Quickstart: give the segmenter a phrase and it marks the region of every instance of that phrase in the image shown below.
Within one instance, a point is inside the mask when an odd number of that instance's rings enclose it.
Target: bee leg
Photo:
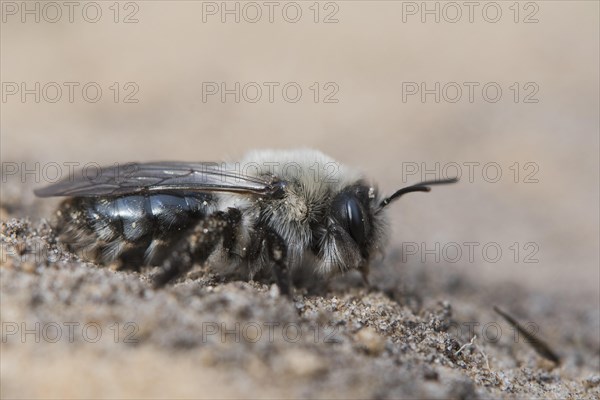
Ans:
[[[231,208],[226,212],[220,211],[213,214],[200,221],[189,235],[183,238],[173,251],[172,255],[167,258],[163,264],[163,270],[154,280],[155,289],[161,287],[180,276],[186,273],[193,267],[194,263],[203,264],[213,252],[219,243],[223,241],[224,246],[226,247],[235,240],[235,231],[241,219],[241,213],[236,209]]]
[[[361,274],[365,287],[370,288],[369,274],[370,270],[370,265],[365,263],[361,265],[358,269]]]
[[[273,269],[276,280],[281,293],[286,296],[291,296],[290,273],[287,262],[287,248],[283,239],[275,232],[269,229],[266,233],[266,242],[269,255],[274,264],[274,268]]]
[[[190,270],[193,265],[193,263],[189,249],[190,247],[189,238],[182,238],[179,242],[173,249],[173,251],[169,257],[162,263],[162,271],[153,278],[153,285],[155,289],[160,288],[179,276]]]

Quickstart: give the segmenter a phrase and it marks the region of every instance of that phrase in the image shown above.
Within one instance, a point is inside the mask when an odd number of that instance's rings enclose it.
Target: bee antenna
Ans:
[[[434,185],[456,183],[460,179],[456,178],[450,178],[452,179],[437,180],[420,182],[420,183],[400,189],[387,198],[383,199],[379,206],[378,212],[395,200],[407,193],[416,192],[428,192],[432,189],[428,186]]]

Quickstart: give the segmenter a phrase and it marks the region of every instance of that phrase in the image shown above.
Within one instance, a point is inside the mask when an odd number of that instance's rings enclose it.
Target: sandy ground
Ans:
[[[357,275],[334,280],[327,290],[299,288],[292,301],[280,296],[276,286],[257,282],[227,281],[206,270],[195,271],[188,279],[164,290],[152,291],[146,275],[113,271],[80,262],[67,254],[61,255],[54,244],[49,226],[15,219],[2,224],[1,238],[8,254],[0,270],[2,301],[2,398],[130,398],[200,398],[490,398],[594,398],[600,396],[598,317],[595,306],[574,304],[557,297],[544,296],[518,285],[486,286],[438,269],[419,266],[397,268],[399,261],[390,260],[376,268],[370,288],[365,288]],[[508,310],[536,337],[545,340],[560,359],[560,366],[535,352],[525,337],[492,312],[493,304]],[[45,256],[57,262],[39,262]]]
[[[245,3],[227,2],[228,9],[239,9],[239,23],[216,2],[118,2],[78,3],[72,14],[33,1],[29,7],[40,15],[24,13],[20,2],[2,2],[0,33],[2,100],[0,104],[1,210],[0,319],[2,323],[0,394],[3,398],[329,397],[354,398],[598,397],[600,388],[599,149],[599,6],[597,2],[491,2],[477,3],[470,22],[468,7],[459,4],[461,18],[455,23],[455,7],[429,1],[430,9],[439,9],[439,22],[421,9],[421,2],[362,1],[277,3],[271,23],[265,4],[259,21]],[[233,281],[201,269],[177,284],[157,293],[148,287],[148,272],[137,274],[102,269],[63,253],[59,261],[40,250],[53,245],[48,220],[58,202],[34,198],[31,190],[69,174],[70,168],[153,160],[235,160],[252,148],[291,148],[316,147],[344,163],[362,168],[386,192],[422,180],[460,173],[460,184],[407,198],[394,205],[391,220],[392,233],[385,258],[372,267],[371,287],[365,288],[353,274],[332,282],[328,290],[299,289],[292,302],[280,297],[268,282]],[[492,309],[496,304],[546,341],[562,360],[560,367],[543,358]],[[288,86],[303,93],[296,101]],[[63,335],[52,344],[55,330]]]

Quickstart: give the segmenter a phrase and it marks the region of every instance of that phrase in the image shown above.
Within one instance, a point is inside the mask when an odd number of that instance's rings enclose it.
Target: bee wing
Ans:
[[[266,195],[273,195],[281,189],[283,183],[274,177],[254,177],[231,171],[225,168],[225,164],[206,163],[155,162],[153,163],[133,163],[102,168],[93,176],[86,176],[82,174],[70,177],[59,182],[34,191],[37,196],[42,197],[65,196],[90,197],[103,196],[117,196],[140,193],[161,192],[219,192],[250,193]]]

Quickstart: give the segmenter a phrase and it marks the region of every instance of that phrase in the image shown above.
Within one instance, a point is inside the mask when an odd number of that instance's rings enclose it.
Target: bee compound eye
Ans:
[[[346,203],[346,207],[348,223],[349,232],[353,239],[360,245],[364,243],[366,234],[365,229],[365,223],[363,213],[359,204],[356,199],[351,197],[347,199]]]
[[[354,194],[347,192],[342,192],[333,200],[331,212],[339,224],[343,227],[356,243],[360,246],[364,245],[367,236],[366,227],[366,223],[364,213],[358,198]]]

